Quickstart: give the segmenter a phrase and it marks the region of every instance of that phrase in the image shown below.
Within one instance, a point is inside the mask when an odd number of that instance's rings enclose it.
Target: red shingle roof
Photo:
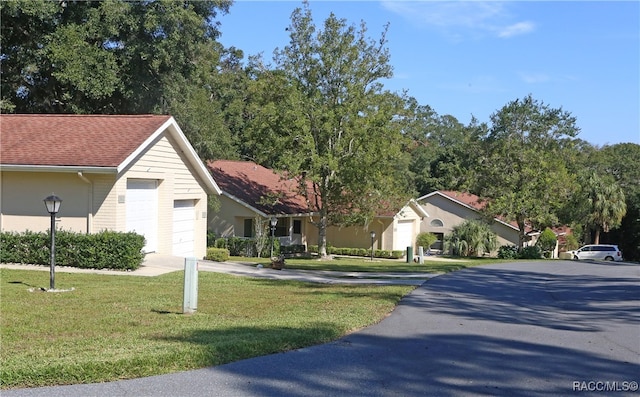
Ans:
[[[297,182],[292,179],[283,179],[279,174],[256,163],[244,161],[218,160],[208,162],[207,166],[218,185],[223,192],[233,196],[239,200],[264,213],[269,215],[290,214],[307,214],[309,210],[303,197],[297,193]]]
[[[70,166],[105,167],[117,167],[162,125],[171,117],[166,115],[25,115],[0,115],[0,163],[7,165]]]

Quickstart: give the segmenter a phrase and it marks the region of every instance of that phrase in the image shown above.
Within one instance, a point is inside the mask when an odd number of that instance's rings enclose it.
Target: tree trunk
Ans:
[[[525,222],[523,218],[519,217],[517,217],[516,221],[519,229],[518,233],[519,239],[519,244],[518,249],[521,250],[524,248],[524,243],[526,238],[525,229]]]
[[[321,258],[325,258],[327,255],[327,241],[326,237],[327,229],[327,214],[324,208],[320,210],[320,217],[318,225],[319,238],[318,239],[318,252]]]
[[[594,244],[599,244],[600,236],[600,227],[596,227],[595,229]]]

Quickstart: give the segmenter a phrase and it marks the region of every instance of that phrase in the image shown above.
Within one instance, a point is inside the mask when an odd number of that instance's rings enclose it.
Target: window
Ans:
[[[253,219],[249,218],[244,220],[244,226],[243,237],[253,237],[254,234]]]
[[[444,226],[443,222],[439,219],[434,219],[430,222],[430,226],[435,227],[442,227]]]
[[[293,234],[301,234],[301,230],[302,224],[301,220],[293,220]]]

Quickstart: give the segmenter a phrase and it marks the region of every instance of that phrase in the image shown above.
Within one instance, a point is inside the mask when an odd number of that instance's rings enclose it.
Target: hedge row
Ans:
[[[126,233],[110,231],[104,231],[93,234],[78,233],[60,230],[55,233],[55,261],[57,265],[88,269],[136,270],[142,264],[144,257],[142,250],[145,242],[144,236],[130,232]],[[0,263],[17,263],[41,265],[50,265],[50,237],[49,233],[28,231],[23,233],[5,232],[0,232]]]
[[[327,246],[327,254],[335,255],[356,256],[361,256],[366,257],[371,255],[371,250],[364,248],[344,248]],[[379,258],[398,259],[404,256],[405,252],[401,250],[393,250],[395,251],[375,249],[374,252],[374,257]],[[309,252],[318,253],[318,245],[309,245]]]
[[[231,256],[257,257],[257,248],[255,239],[238,237],[223,237],[215,240],[214,245],[215,248],[223,248],[228,250]],[[260,257],[269,257],[271,250],[271,243],[269,238],[264,245],[260,254]],[[280,243],[277,238],[273,240],[273,251],[274,255],[279,255],[280,251]]]

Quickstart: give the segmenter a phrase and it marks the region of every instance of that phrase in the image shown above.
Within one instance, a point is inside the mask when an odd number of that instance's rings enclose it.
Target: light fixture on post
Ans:
[[[375,231],[371,231],[370,233],[371,241],[371,261],[373,261],[374,253],[374,242],[376,235]]]
[[[62,200],[54,194],[44,199],[44,203],[48,212],[49,212],[51,221],[50,232],[50,290],[55,290],[55,222],[55,217],[60,208]]]
[[[274,216],[275,217],[271,217],[270,221],[271,233],[271,253],[270,257],[273,257],[274,243],[274,238],[276,226],[278,221],[276,217]]]

